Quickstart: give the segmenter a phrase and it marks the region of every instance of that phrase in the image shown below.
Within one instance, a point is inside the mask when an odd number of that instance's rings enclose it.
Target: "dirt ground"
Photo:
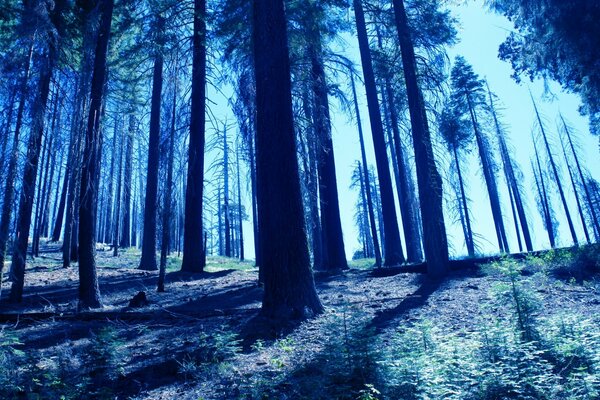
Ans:
[[[77,267],[61,268],[59,245],[47,245],[42,256],[28,262],[24,302],[18,305],[1,303],[2,326],[14,330],[23,342],[22,349],[35,354],[39,360],[56,358],[58,354],[77,355],[103,327],[109,327],[119,338],[118,352],[122,369],[112,387],[113,399],[236,399],[263,382],[283,382],[293,386],[293,372],[313,362],[325,349],[331,337],[342,333],[330,330],[332,317],[360,313],[382,338],[418,321],[430,320],[450,331],[472,330],[491,314],[499,316],[508,315],[503,306],[489,301],[499,278],[474,270],[456,272],[439,285],[429,282],[421,274],[403,273],[378,278],[361,262],[340,276],[316,276],[316,285],[326,311],[322,316],[284,329],[274,328],[257,316],[261,305],[262,288],[257,285],[258,270],[250,264],[219,258],[209,258],[207,273],[193,275],[176,272],[178,258],[170,260],[165,293],[156,293],[157,272],[136,271],[139,253],[131,249],[115,257],[106,248],[98,251],[100,287],[104,309],[83,314],[76,314],[77,284]],[[541,313],[556,313],[564,309],[600,323],[600,286],[597,282],[575,283],[545,275],[533,278],[530,284],[542,301]],[[183,372],[187,355],[203,334],[224,329],[240,335],[242,350],[217,369],[205,374]],[[147,306],[137,309],[127,309],[128,301],[139,291],[145,291],[149,301]],[[8,295],[9,281],[3,284],[3,296]],[[481,305],[496,304],[493,311]]]

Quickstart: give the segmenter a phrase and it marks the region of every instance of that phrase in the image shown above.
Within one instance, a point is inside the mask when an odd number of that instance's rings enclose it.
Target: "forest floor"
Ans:
[[[600,325],[600,303],[599,248],[590,247],[583,258],[566,251],[516,262],[504,261],[495,266],[454,272],[442,283],[429,282],[422,274],[399,273],[388,276],[376,276],[371,268],[372,260],[354,261],[349,271],[337,276],[316,275],[316,286],[326,311],[316,318],[283,328],[272,326],[258,316],[263,289],[257,285],[257,270],[252,263],[222,258],[209,258],[206,273],[193,275],[177,272],[179,258],[170,259],[165,293],[156,293],[157,273],[136,270],[140,252],[130,249],[113,258],[110,249],[99,248],[98,256],[100,288],[104,307],[97,311],[77,313],[77,267],[61,268],[59,244],[44,245],[44,252],[27,266],[24,302],[20,305],[0,303],[0,385],[3,379],[13,385],[4,387],[1,398],[11,398],[202,399],[300,399],[335,398],[362,399],[393,398],[380,393],[381,365],[393,355],[401,353],[407,336],[426,342],[439,333],[462,340],[498,324],[514,324],[516,317],[509,292],[514,264],[519,275],[516,286],[536,302],[526,317],[536,319],[572,315],[596,327]],[[149,303],[141,308],[128,308],[129,300],[140,291],[146,292]],[[3,296],[7,296],[9,281],[3,284]],[[593,356],[600,358],[597,347]]]

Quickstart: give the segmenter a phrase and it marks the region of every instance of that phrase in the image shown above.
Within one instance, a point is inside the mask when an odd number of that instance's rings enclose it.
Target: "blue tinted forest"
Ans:
[[[593,0],[251,0],[0,0],[0,399],[481,399],[600,399],[600,4]],[[489,64],[455,50],[474,33],[466,28],[466,8],[502,22],[502,40]],[[514,109],[527,107],[531,122],[515,117]],[[493,87],[503,73],[511,84]],[[488,67],[500,61],[505,69]]]

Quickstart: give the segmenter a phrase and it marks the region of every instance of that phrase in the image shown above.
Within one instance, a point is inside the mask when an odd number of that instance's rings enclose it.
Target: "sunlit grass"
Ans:
[[[349,268],[358,269],[364,270],[373,268],[375,265],[375,259],[373,258],[364,258],[362,259],[350,260],[348,263]]]

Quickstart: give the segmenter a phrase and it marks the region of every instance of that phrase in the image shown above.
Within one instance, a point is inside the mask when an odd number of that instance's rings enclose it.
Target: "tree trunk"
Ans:
[[[600,226],[598,218],[595,207],[593,205],[592,198],[587,182],[585,178],[580,164],[578,155],[575,149],[571,136],[570,130],[567,125],[562,115],[560,117],[566,134],[568,139],[570,149],[574,157],[578,173],[584,189],[584,191],[590,212],[594,228],[596,232],[600,233]]]
[[[488,143],[483,136],[483,134],[480,130],[476,112],[469,95],[467,95],[467,102],[471,121],[476,140],[481,163],[493,218],[500,251],[510,253],[504,225],[496,179],[491,160],[491,157]]]
[[[384,265],[391,266],[400,264],[405,261],[402,250],[391,179],[379,104],[368,39],[363,8],[360,0],[354,0],[354,7],[360,52],[367,95],[367,99],[377,167],[382,208],[385,255]]]
[[[232,251],[230,229],[231,231],[230,221],[229,198],[229,162],[228,157],[229,149],[228,151],[227,132],[227,128],[225,125],[223,135],[223,180],[224,184],[223,203],[224,224],[225,246],[225,257],[232,257]]]
[[[585,237],[588,244],[591,244],[588,228],[580,198],[579,193],[575,179],[568,159],[565,145],[563,141],[561,141],[561,145],[563,153],[565,159],[565,163],[571,183],[573,189],[573,193],[575,197],[577,206]]]
[[[78,231],[80,249],[79,260],[79,309],[97,308],[101,307],[100,297],[95,258],[95,244],[96,218],[100,162],[99,154],[102,141],[100,123],[107,70],[106,62],[113,10],[113,0],[100,0],[99,9],[101,13],[96,47],[91,85],[91,99],[85,139],[81,176],[79,214],[80,229]]]
[[[286,20],[283,0],[253,0],[253,39],[255,71],[257,116],[257,186],[259,218],[265,287],[262,308],[263,315],[278,319],[303,318],[322,312],[323,308],[317,295],[310,267],[310,261],[305,230],[297,160],[293,118]]]
[[[167,179],[165,187],[165,193],[163,211],[162,230],[161,247],[159,275],[157,287],[158,292],[165,292],[165,285],[166,266],[170,245],[170,234],[172,198],[174,152],[174,148],[176,124],[176,107],[177,85],[175,85],[175,89],[173,93],[172,118],[169,141],[169,147],[167,171]],[[174,78],[177,79],[177,68],[175,68]]]
[[[534,139],[534,148],[538,171],[539,179],[536,176],[534,167],[534,178],[536,178],[536,184],[540,197],[540,201],[542,202],[542,206],[544,213],[544,218],[547,232],[549,237],[549,241],[552,249],[556,247],[555,238],[555,231],[554,224],[552,219],[552,215],[542,171],[541,164],[537,147]]]
[[[408,100],[412,131],[421,213],[421,218],[423,225],[423,246],[429,274],[436,279],[446,275],[448,268],[448,247],[443,212],[443,194],[442,181],[436,166],[424,102],[418,81],[416,59],[414,49],[403,0],[393,0],[394,15],[398,33]]]
[[[475,249],[473,235],[470,218],[468,205],[464,187],[464,183],[461,169],[459,161],[458,153],[456,145],[453,150],[453,154],[457,169],[457,175],[458,173],[460,191],[463,213],[465,221],[466,233],[466,237],[465,237],[468,254],[471,258],[475,256]]]
[[[123,211],[122,226],[120,238],[120,244],[121,248],[129,248],[131,245],[131,225],[130,221],[131,217],[132,178],[132,167],[133,145],[135,126],[135,119],[133,114],[129,114],[129,129],[127,134],[126,145],[125,167],[124,174]]]
[[[238,210],[239,248],[239,257],[240,261],[244,261],[245,257],[244,250],[243,225],[242,205],[241,192],[241,186],[240,163],[240,159],[239,155],[240,149],[238,146],[236,153],[237,184]]]
[[[556,164],[555,164],[554,160],[543,124],[536,104],[532,95],[531,97],[534,107],[535,113],[537,118],[551,166],[554,178],[559,191],[560,196],[567,220],[570,232],[575,246],[578,246],[579,242],[575,231],[574,226],[569,209],[567,204],[566,199]]]
[[[421,242],[418,216],[414,206],[416,201],[414,194],[411,190],[410,178],[410,171],[406,164],[404,151],[400,135],[399,122],[394,102],[394,94],[388,77],[386,78],[384,87],[386,96],[382,96],[384,101],[387,101],[387,107],[384,107],[384,113],[386,109],[389,116],[391,138],[390,143],[392,157],[392,161],[396,160],[394,167],[397,179],[396,180],[398,196],[399,200],[407,253],[407,261],[412,262],[420,262],[423,258],[421,247]]]
[[[117,186],[115,194],[115,212],[114,217],[113,246],[113,257],[117,257],[120,240],[119,235],[120,226],[121,206],[122,179],[123,152],[122,146],[119,151],[119,156],[117,170]],[[122,139],[124,135],[122,135],[121,138]],[[114,155],[116,156],[116,152]]]
[[[371,236],[373,241],[373,249],[377,267],[381,267],[382,261],[381,253],[376,224],[375,215],[373,208],[373,202],[371,190],[371,184],[366,155],[362,125],[359,107],[356,93],[356,89],[354,80],[354,76],[351,72],[351,85],[355,109],[357,129],[358,129],[361,152],[363,178],[365,185],[365,190],[367,202],[369,219],[371,232]]]
[[[53,72],[59,56],[59,43],[51,39],[40,67],[38,89],[32,108],[32,121],[23,175],[17,220],[17,233],[14,248],[11,267],[12,281],[10,300],[16,302],[21,302],[23,293],[27,249],[32,216],[32,211],[42,138],[44,130],[45,115]],[[51,21],[56,29],[60,32],[61,14],[62,10],[65,5],[63,1],[57,1],[51,13]]]
[[[22,125],[23,116],[27,94],[27,86],[29,79],[33,50],[33,42],[32,40],[29,50],[22,82],[20,88],[20,95],[15,128],[6,177],[5,192],[2,207],[2,214],[0,218],[0,297],[1,295],[1,285],[5,260],[7,249],[7,243],[9,239],[9,231],[15,193],[15,187],[14,183],[16,179],[18,165],[20,132]]]
[[[185,196],[185,208],[183,258],[181,270],[189,272],[203,272],[205,264],[205,256],[202,244],[203,234],[202,208],[203,204],[204,166],[205,137],[206,77],[206,0],[194,0],[194,24],[193,47],[192,82],[191,105],[192,109],[190,124],[189,154],[186,191]]]
[[[155,55],[153,75],[153,84],[151,106],[150,127],[147,172],[146,195],[145,200],[143,233],[142,246],[142,254],[139,269],[142,270],[153,271],[158,269],[156,257],[156,234],[157,226],[156,222],[157,204],[157,194],[159,161],[160,134],[161,102],[163,79],[163,66],[164,60],[162,52],[162,45],[164,32],[165,19],[161,16],[156,17],[157,42],[159,48]]]
[[[322,243],[327,257],[322,268],[329,271],[340,271],[348,268],[341,224],[334,152],[332,138],[331,121],[327,88],[327,82],[323,63],[322,36],[317,24],[313,19],[312,12],[309,11],[307,24],[310,32],[308,44],[308,53],[311,65],[311,77],[314,105],[313,110],[315,130],[318,146],[318,171],[321,218]]]

